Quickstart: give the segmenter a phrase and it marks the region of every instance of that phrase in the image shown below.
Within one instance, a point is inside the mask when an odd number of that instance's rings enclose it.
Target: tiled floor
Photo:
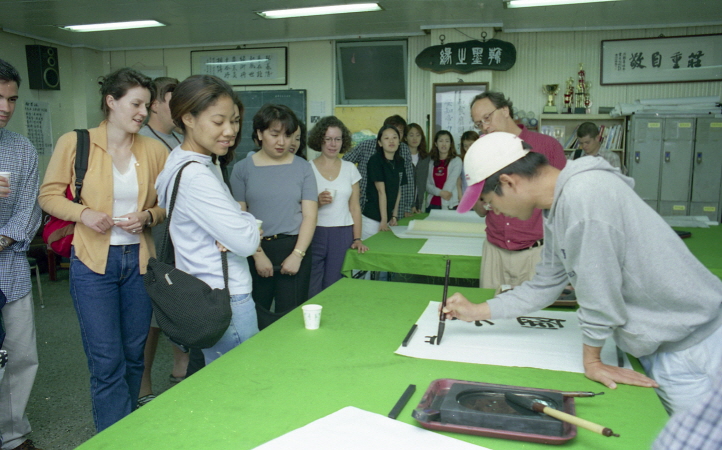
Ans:
[[[39,368],[27,411],[33,431],[30,437],[43,450],[72,450],[93,436],[94,432],[90,402],[88,368],[80,337],[78,322],[69,293],[67,270],[59,270],[57,282],[49,282],[47,274],[41,274],[45,308],[41,309],[34,278],[33,290],[39,359]],[[155,393],[159,394],[171,387],[169,376],[172,366],[172,351],[169,343],[162,338],[157,352],[153,370],[153,385]]]

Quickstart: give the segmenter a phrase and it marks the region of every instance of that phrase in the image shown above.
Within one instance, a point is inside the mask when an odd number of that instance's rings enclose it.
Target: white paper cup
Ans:
[[[0,177],[3,177],[7,179],[8,183],[8,187],[11,187],[11,177],[12,173],[10,172],[0,172]]]
[[[322,310],[322,306],[317,304],[311,304],[302,306],[305,328],[311,330],[319,329]]]
[[[330,193],[332,200],[332,202],[335,198],[337,191],[336,189],[332,189],[326,188],[325,191],[328,191]]]
[[[260,231],[262,228],[263,220],[256,219],[257,226]]]

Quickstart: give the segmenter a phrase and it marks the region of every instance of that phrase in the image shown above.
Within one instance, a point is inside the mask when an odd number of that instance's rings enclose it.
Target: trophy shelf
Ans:
[[[602,147],[618,153],[621,161],[625,162],[626,134],[626,116],[618,117],[612,117],[607,114],[541,114],[539,121],[539,132],[550,135],[560,141],[563,147],[565,152],[568,156],[577,148],[576,143],[576,131],[579,125],[585,122],[593,122],[599,127],[603,136],[606,134],[602,142]],[[600,129],[604,125],[604,130]]]

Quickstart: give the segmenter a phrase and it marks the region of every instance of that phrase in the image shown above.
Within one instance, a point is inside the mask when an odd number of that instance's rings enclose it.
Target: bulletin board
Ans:
[[[236,162],[246,157],[249,152],[255,150],[255,145],[252,138],[253,128],[253,118],[263,105],[270,103],[273,104],[281,104],[287,106],[295,113],[299,120],[305,123],[306,119],[306,90],[292,90],[272,90],[250,91],[235,91],[241,100],[245,109],[241,131],[241,140],[235,151],[235,160],[229,166],[229,174],[232,170],[232,165]]]
[[[470,105],[473,98],[477,95],[486,92],[489,88],[489,84],[485,82],[483,83],[456,83],[442,84],[438,83],[433,85],[433,117],[432,121],[433,125],[432,135],[427,138],[428,143],[433,139],[433,135],[440,130],[447,130],[454,136],[458,138],[466,131],[475,129],[470,113]]]

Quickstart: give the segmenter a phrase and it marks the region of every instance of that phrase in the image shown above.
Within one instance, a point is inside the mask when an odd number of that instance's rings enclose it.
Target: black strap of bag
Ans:
[[[75,171],[76,175],[75,184],[75,194],[73,200],[76,203],[81,203],[80,196],[83,183],[87,170],[89,157],[90,137],[87,129],[75,129],[77,136],[75,164]]]
[[[189,164],[196,163],[196,161],[189,161],[182,166],[178,172],[174,184],[172,193],[170,198],[167,216],[166,220],[168,225],[165,228],[159,251],[158,252],[158,260],[171,264],[173,263],[163,259],[162,258],[168,259],[168,253],[172,254],[172,244],[170,236],[170,224],[175,201],[179,187],[182,172]],[[223,270],[224,284],[225,288],[228,289],[228,269],[227,256],[226,252],[221,252],[222,266]]]

